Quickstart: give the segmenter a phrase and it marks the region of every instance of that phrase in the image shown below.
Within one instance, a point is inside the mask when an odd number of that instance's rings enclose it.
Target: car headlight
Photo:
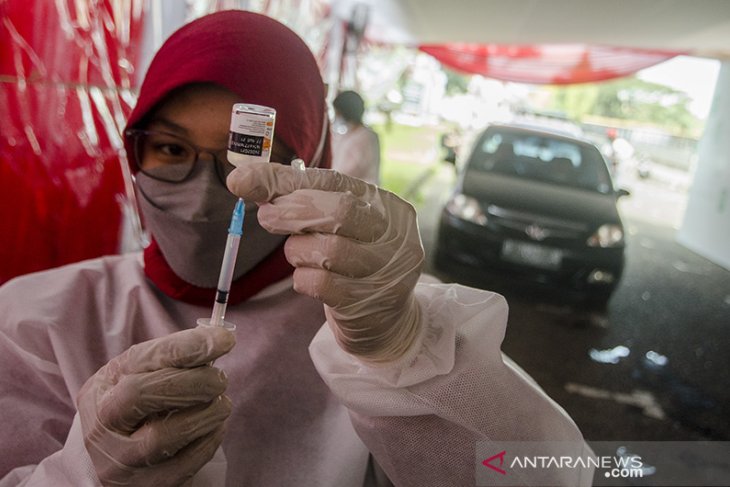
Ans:
[[[447,203],[446,208],[449,213],[464,220],[480,225],[485,226],[487,223],[487,217],[476,199],[462,194],[457,194]]]
[[[620,225],[612,224],[604,224],[592,235],[588,239],[586,243],[591,247],[598,247],[605,248],[616,247],[622,244],[624,239],[624,233],[622,228]]]

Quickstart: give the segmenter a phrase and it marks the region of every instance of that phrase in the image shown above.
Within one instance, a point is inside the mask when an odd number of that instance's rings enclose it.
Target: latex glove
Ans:
[[[85,383],[78,395],[78,407],[85,445],[101,482],[105,485],[178,485],[190,478],[212,458],[223,437],[225,421],[231,410],[230,401],[223,394],[228,383],[223,372],[208,364],[230,350],[236,341],[229,331],[219,327],[199,327],[134,345],[105,365]]]
[[[258,218],[260,225],[273,234],[291,234],[285,245],[286,258],[296,268],[293,277],[295,290],[323,301],[328,321],[340,346],[346,351],[368,361],[381,362],[394,360],[402,356],[416,338],[420,319],[419,307],[412,292],[419,277],[424,255],[417,226],[415,210],[411,205],[388,191],[331,170],[309,168],[304,171],[293,167],[269,163],[250,163],[236,169],[228,176],[227,185],[232,192],[247,201],[259,203]]]

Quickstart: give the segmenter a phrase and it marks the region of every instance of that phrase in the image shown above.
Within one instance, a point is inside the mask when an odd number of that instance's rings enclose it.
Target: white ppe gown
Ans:
[[[419,340],[404,358],[388,366],[368,367],[339,348],[325,320],[322,303],[294,292],[289,279],[273,285],[246,302],[228,308],[226,320],[237,324],[235,349],[215,363],[229,375],[227,394],[234,405],[222,447],[226,462],[214,461],[204,469],[221,484],[233,486],[317,486],[358,487],[374,485],[423,486],[474,486],[476,442],[486,440],[583,440],[570,417],[499,350],[507,322],[507,305],[498,294],[454,285],[419,283],[415,291],[423,313]],[[197,318],[210,316],[210,309],[176,301],[164,295],[145,277],[139,253],[91,260],[14,279],[0,288],[0,411],[0,485],[79,486],[99,484],[84,446],[76,410],[76,395],[86,380],[108,361],[136,343],[195,326]],[[562,485],[591,485],[592,470],[566,471]],[[521,478],[522,485],[539,485]]]

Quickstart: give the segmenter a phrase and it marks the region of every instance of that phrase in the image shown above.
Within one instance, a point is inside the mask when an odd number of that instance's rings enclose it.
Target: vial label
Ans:
[[[271,148],[269,143],[269,147],[265,147],[265,137],[239,133],[230,132],[229,143],[229,150],[239,154],[255,156],[261,156],[264,150]]]
[[[244,104],[234,104],[232,111],[228,148],[228,158],[230,163],[237,166],[245,162],[266,162],[270,161],[276,111],[271,108],[258,105]]]

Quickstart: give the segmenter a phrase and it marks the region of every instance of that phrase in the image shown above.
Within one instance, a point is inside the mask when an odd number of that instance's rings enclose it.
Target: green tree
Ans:
[[[447,68],[443,68],[447,78],[445,90],[446,94],[449,95],[464,94],[468,92],[469,78],[471,76],[462,74]]]
[[[553,87],[552,108],[566,113],[579,121],[587,115],[618,119],[652,125],[685,136],[694,135],[702,123],[691,113],[688,107],[691,100],[686,94],[664,85],[649,82],[633,77],[626,77],[620,79],[597,83],[592,83],[562,87]]]
[[[569,88],[554,88],[552,109],[562,112],[571,118],[579,120],[586,114],[590,114],[596,102],[600,90],[596,84],[582,84],[580,85],[575,85]]]

